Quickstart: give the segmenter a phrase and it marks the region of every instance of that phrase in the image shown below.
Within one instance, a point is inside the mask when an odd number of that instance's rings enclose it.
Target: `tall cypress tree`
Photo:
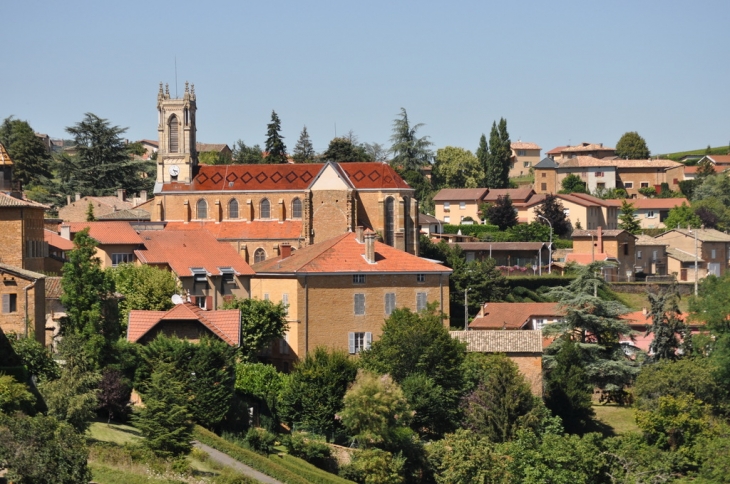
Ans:
[[[316,154],[305,124],[302,130],[298,141],[294,148],[292,157],[296,163],[306,163],[313,162]]]
[[[485,134],[482,134],[479,143],[476,153],[477,158],[482,171],[482,181],[480,182],[480,186],[485,186],[487,181],[487,175],[489,163],[489,150]]]
[[[496,122],[493,123],[490,133],[487,160],[485,183],[486,187],[491,188],[502,188],[501,183],[500,154],[500,140]]]
[[[281,125],[280,120],[276,112],[272,110],[271,121],[267,126],[267,138],[265,146],[265,150],[268,154],[265,161],[272,164],[279,163],[287,163],[286,147],[283,141],[283,136],[280,135]]]
[[[510,168],[512,151],[511,150],[511,142],[509,134],[507,130],[507,122],[505,118],[501,118],[498,126],[498,130],[500,142],[500,152],[499,167],[501,168],[500,175],[500,180],[501,188],[509,188],[509,172]]]

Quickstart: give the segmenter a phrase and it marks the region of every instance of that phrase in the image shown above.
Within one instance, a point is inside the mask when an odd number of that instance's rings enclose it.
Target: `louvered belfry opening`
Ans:
[[[179,137],[178,122],[177,117],[173,115],[170,119],[169,126],[169,153],[177,153],[179,150]]]

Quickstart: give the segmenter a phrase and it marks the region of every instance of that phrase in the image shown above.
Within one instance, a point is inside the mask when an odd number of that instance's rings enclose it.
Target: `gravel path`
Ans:
[[[282,484],[281,482],[270,477],[234,459],[226,454],[199,442],[195,441],[194,446],[210,455],[211,459],[219,463],[232,468],[253,479],[268,484]]]

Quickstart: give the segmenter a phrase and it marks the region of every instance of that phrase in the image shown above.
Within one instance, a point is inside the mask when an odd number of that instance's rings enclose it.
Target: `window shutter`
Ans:
[[[213,297],[211,296],[207,296],[206,299],[206,305],[205,309],[209,311],[214,309],[213,306]]]
[[[8,294],[3,294],[2,297],[2,313],[9,313],[10,311],[10,295]]]
[[[354,332],[350,332],[348,333],[349,345],[349,353],[351,354],[355,354],[355,334]]]
[[[354,311],[356,315],[365,315],[365,294],[358,293],[354,295]]]
[[[425,309],[426,309],[427,303],[427,293],[423,292],[419,292],[418,294],[417,292],[417,311],[419,312]]]
[[[386,293],[385,298],[385,311],[386,315],[390,315],[394,310],[396,305],[396,294],[394,293]]]
[[[364,348],[365,350],[369,350],[371,346],[372,340],[372,333],[370,332],[366,332],[365,335],[365,343]]]

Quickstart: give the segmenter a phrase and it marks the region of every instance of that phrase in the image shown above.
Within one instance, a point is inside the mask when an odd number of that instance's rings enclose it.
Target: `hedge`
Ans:
[[[547,275],[545,276],[516,276],[507,278],[507,282],[510,288],[522,287],[534,291],[541,287],[556,287],[569,285],[575,278],[575,276],[559,276]]]
[[[460,225],[442,224],[443,232],[449,234],[457,234],[460,230],[462,235],[468,235],[480,238],[485,234],[490,233],[499,232],[499,227],[495,225],[476,224],[470,225]]]
[[[286,468],[272,461],[266,457],[229,442],[213,433],[199,426],[195,426],[193,436],[200,442],[226,454],[235,459],[267,475],[287,484],[310,484],[310,481],[303,478]]]
[[[354,484],[353,482],[342,478],[334,474],[327,472],[312,465],[302,459],[289,455],[283,454],[278,455],[270,455],[269,458],[273,461],[305,478],[315,484]]]

